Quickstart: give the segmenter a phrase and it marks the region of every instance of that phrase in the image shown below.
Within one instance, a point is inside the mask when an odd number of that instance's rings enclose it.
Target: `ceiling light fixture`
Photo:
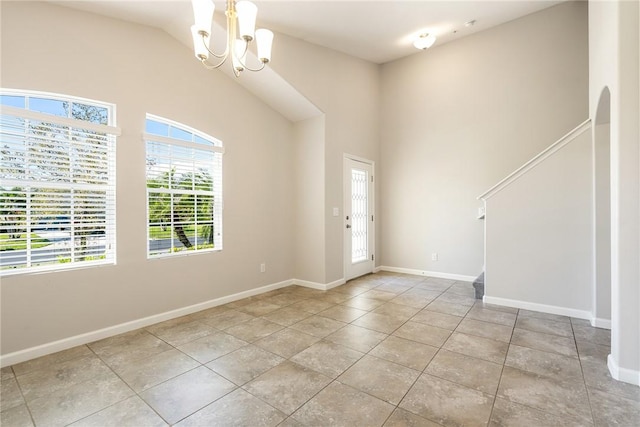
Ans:
[[[433,34],[428,33],[424,33],[422,34],[421,34],[414,40],[413,45],[418,49],[425,50],[432,46],[435,42],[437,37]]]
[[[195,24],[191,28],[196,58],[208,69],[216,69],[223,65],[230,56],[234,75],[238,77],[243,70],[256,71],[262,70],[271,58],[271,53],[273,34],[270,30],[264,29],[255,30],[255,25],[257,13],[257,7],[249,1],[244,0],[240,1],[228,0],[225,13],[227,22],[226,35],[226,43],[224,52],[220,54],[213,52],[209,47],[213,17],[215,6],[212,0],[192,0]],[[260,64],[258,68],[251,68],[247,66],[246,57],[250,43],[255,39],[257,47],[257,53]],[[210,55],[217,59],[218,63],[212,64],[207,62]]]

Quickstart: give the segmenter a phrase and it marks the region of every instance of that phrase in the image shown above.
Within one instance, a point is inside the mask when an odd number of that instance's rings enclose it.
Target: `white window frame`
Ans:
[[[22,144],[26,147],[33,138],[27,127],[32,121],[45,122],[54,126],[68,127],[68,133],[87,135],[86,131],[102,134],[107,147],[98,147],[107,155],[99,163],[98,169],[106,173],[106,180],[99,183],[73,182],[77,177],[69,175],[69,181],[42,180],[30,172],[29,150],[25,148],[24,155],[27,160],[23,179],[3,177],[0,169],[0,187],[11,189],[17,187],[23,188],[24,196],[27,203],[24,234],[26,247],[25,252],[25,265],[18,264],[13,268],[0,267],[0,276],[54,271],[102,265],[112,265],[116,263],[115,194],[115,182],[116,178],[115,161],[116,139],[122,132],[115,126],[116,106],[112,104],[88,99],[52,93],[1,88],[0,95],[25,97],[25,108],[0,105],[0,116],[3,122],[13,117],[24,121],[25,132],[13,133],[7,126],[0,130],[0,150],[6,145],[2,141],[13,139],[13,144],[16,148]],[[51,252],[32,248],[32,231],[40,229],[41,225],[37,223],[39,217],[31,204],[32,197],[36,195],[35,189],[56,190],[66,192],[60,200],[66,199],[65,203],[69,203],[68,223],[64,223],[69,233],[69,239],[63,239],[61,253]],[[71,109],[66,117],[29,110],[29,103],[32,98],[83,104],[107,109],[107,125],[71,118]],[[104,221],[83,223],[74,209],[82,199],[80,195],[89,191],[104,193],[104,204],[105,208]],[[75,140],[76,146],[84,148],[75,150],[73,155],[60,155],[59,160],[70,165],[78,162],[77,154],[87,148],[88,157],[81,158],[85,169],[89,164],[89,157],[92,165],[96,164],[96,151],[91,151],[91,140]],[[104,241],[102,251],[100,247],[102,238],[84,235],[78,230],[86,230],[92,226],[104,230]],[[80,253],[76,252],[76,239],[94,241],[94,249],[89,249],[89,244]],[[0,252],[0,258],[11,259],[11,254]],[[64,139],[70,149],[75,139]]]
[[[170,183],[169,188],[150,188],[147,183],[146,199],[147,259],[153,259],[223,251],[223,206],[222,173],[224,148],[221,141],[201,131],[171,120],[147,113],[146,119],[163,124],[192,135],[192,140],[188,141],[168,136],[163,136],[145,132],[143,138],[147,161],[150,154],[149,148],[151,144],[159,144],[167,147],[173,154],[173,147],[191,150],[197,150],[214,154],[214,163],[212,167],[212,189],[207,191],[194,188],[190,190],[182,189],[172,189]],[[196,197],[200,196],[213,197],[213,212],[214,246],[201,248],[197,241],[198,237],[196,233],[196,240],[191,248],[186,249],[182,244],[176,245],[177,236],[173,233],[175,221],[173,198],[177,193]],[[152,248],[150,208],[151,193],[161,193],[169,195],[172,199],[170,210],[169,221],[166,223],[170,231],[170,246],[167,252],[163,252],[158,249]],[[197,163],[193,160],[194,168],[188,171],[195,173],[199,166],[205,163]],[[149,165],[147,165],[145,179],[148,184],[149,174]],[[172,154],[165,158],[172,163],[175,159]],[[207,144],[195,141],[197,137],[206,140]],[[196,229],[199,223],[197,219],[192,222]]]

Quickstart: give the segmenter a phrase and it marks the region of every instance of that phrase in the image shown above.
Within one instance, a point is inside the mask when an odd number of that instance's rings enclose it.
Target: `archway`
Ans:
[[[593,307],[594,326],[606,328],[611,328],[611,201],[610,132],[610,91],[606,86],[601,93],[596,113],[593,135],[594,165],[594,210],[595,214],[594,229],[594,259],[595,277]]]

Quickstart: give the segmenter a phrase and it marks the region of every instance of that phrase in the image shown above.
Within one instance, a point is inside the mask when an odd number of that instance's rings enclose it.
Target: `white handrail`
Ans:
[[[591,119],[588,119],[562,137],[557,141],[527,162],[522,166],[510,174],[488,190],[476,198],[479,200],[486,200],[494,195],[515,181],[527,172],[535,167],[544,160],[549,157],[572,141],[581,134],[590,129],[591,125]]]

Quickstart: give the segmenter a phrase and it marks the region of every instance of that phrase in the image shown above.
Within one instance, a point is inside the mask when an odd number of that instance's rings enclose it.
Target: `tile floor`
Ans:
[[[386,273],[368,275],[327,292],[292,286],[5,368],[1,372],[1,426],[195,426],[458,426],[537,426],[640,425],[640,388],[611,380],[606,367],[610,331],[593,328],[584,320],[489,305],[474,300],[471,283]]]

